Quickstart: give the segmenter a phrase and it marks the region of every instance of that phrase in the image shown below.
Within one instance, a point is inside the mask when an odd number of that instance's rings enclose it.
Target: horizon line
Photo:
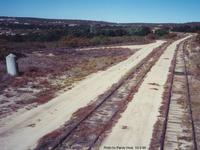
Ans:
[[[79,19],[67,18],[69,19],[63,18],[54,18],[44,17],[28,16],[1,16],[0,14],[0,17],[9,18],[23,18],[38,19],[54,20],[63,20],[64,22],[64,20],[68,21],[66,20],[81,21],[92,21],[99,22],[118,24],[180,24],[195,23],[200,23],[200,21],[190,21],[186,22],[188,21],[184,22],[116,22],[106,21],[100,20],[84,19]]]

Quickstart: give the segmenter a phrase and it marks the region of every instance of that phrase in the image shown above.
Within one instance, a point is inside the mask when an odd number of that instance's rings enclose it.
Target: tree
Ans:
[[[167,34],[169,34],[169,30],[164,28],[160,29],[155,30],[155,35],[159,36],[163,36]]]
[[[127,29],[129,35],[133,35],[144,36],[149,35],[147,34],[151,33],[151,29],[148,27],[142,26],[140,27],[132,27]]]

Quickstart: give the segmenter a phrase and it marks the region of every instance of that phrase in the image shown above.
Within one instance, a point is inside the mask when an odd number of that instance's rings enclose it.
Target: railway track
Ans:
[[[177,52],[176,50],[173,73],[173,77],[171,81],[169,99],[168,107],[164,124],[163,133],[163,137],[162,135],[160,149],[163,150],[173,149],[190,150],[197,150],[196,136],[195,133],[194,123],[192,115],[191,103],[190,96],[190,92],[188,80],[188,73],[186,64],[184,46],[185,42],[182,42],[179,46]]]
[[[132,98],[146,75],[162,54],[166,48],[170,43],[169,41],[162,46],[154,50],[139,64],[128,73],[119,83],[115,85],[103,95],[102,95],[94,102],[85,108],[83,108],[76,112],[70,121],[66,123],[64,127],[47,135],[41,139],[36,149],[38,150],[57,149],[55,150],[74,149],[91,149],[97,146],[98,148],[98,144],[95,144],[101,142],[99,138],[101,134],[108,130],[112,125],[120,116],[120,112],[124,111],[128,103]]]

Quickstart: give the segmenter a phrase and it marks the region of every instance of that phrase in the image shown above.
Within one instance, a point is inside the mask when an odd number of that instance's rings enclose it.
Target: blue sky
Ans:
[[[97,20],[113,22],[153,22],[157,23],[164,22],[162,23],[172,22],[176,22],[178,23],[183,22],[200,21],[200,0],[0,0],[0,16],[12,16],[33,17],[48,18],[71,19],[78,19]]]

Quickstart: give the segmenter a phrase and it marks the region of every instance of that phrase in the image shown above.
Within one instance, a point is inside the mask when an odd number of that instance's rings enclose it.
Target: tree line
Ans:
[[[97,36],[115,37],[120,36],[145,36],[152,32],[150,28],[148,27],[143,26],[139,27],[130,27],[110,26],[102,26],[104,27],[98,26],[81,25],[79,26],[70,27],[60,28],[55,28],[35,30],[27,31],[27,34],[23,35],[19,34],[7,36],[8,35],[1,35],[0,37],[7,40],[8,41],[16,42],[35,41],[43,42],[46,41],[57,41],[63,38],[64,37],[74,37],[89,38],[93,38]],[[26,32],[26,30],[22,31],[25,32]]]

